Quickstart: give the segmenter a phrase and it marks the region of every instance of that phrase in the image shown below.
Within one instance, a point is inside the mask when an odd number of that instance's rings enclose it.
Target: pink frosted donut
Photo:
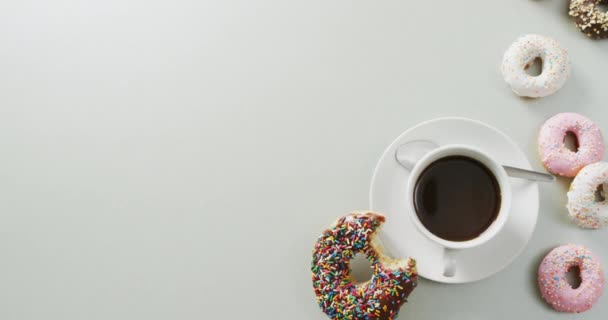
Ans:
[[[603,290],[604,278],[599,259],[588,250],[583,247],[569,244],[555,248],[544,258],[539,267],[538,272],[538,282],[541,295],[555,310],[565,312],[574,312],[578,313],[590,309],[600,296]],[[581,282],[579,288],[573,289],[566,279],[566,274],[573,266],[579,266]]]
[[[586,165],[600,161],[603,156],[605,148],[601,132],[597,125],[587,118],[575,113],[561,113],[552,117],[545,122],[541,128],[538,139],[539,151],[542,163],[552,173],[567,177],[573,177]],[[564,140],[568,132],[573,133],[576,137],[578,145],[578,150],[574,152],[568,149],[564,144]]]

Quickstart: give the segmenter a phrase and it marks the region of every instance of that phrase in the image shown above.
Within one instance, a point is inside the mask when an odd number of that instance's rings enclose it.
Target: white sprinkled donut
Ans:
[[[577,175],[573,181],[567,194],[568,200],[567,206],[570,216],[580,227],[596,229],[608,225],[608,201],[596,201],[596,189],[602,184],[604,192],[608,191],[608,162],[598,162],[584,167]]]
[[[591,120],[579,114],[573,113],[559,113],[546,121],[542,126],[539,133],[538,140],[539,152],[543,165],[552,173],[567,177],[573,177],[585,166],[589,164],[601,161],[605,151],[605,147],[602,135],[598,126]],[[578,147],[577,151],[572,151],[566,147],[564,142],[566,135],[570,132],[576,136]]]
[[[517,95],[536,98],[551,95],[560,89],[565,83],[569,75],[569,63],[567,50],[560,46],[558,42],[551,38],[539,35],[526,35],[517,39],[504,54],[501,71],[505,80]],[[533,63],[536,58],[542,59],[542,71],[540,75],[536,76],[529,75],[526,71]]]

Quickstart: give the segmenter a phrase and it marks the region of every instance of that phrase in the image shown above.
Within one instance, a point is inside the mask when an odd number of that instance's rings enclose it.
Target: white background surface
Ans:
[[[441,116],[463,116],[485,121],[510,135],[526,151],[534,167],[540,170],[535,141],[538,128],[547,117],[562,111],[575,111],[593,118],[608,136],[606,76],[608,41],[590,41],[577,30],[567,15],[567,1],[405,1],[313,0],[297,2],[272,0],[176,1],[127,0],[85,1],[3,1],[0,7],[0,319],[323,319],[312,292],[309,267],[313,243],[323,228],[341,214],[368,207],[368,188],[374,164],[387,144],[402,131],[419,122]],[[422,280],[399,319],[604,319],[608,313],[608,294],[590,311],[580,316],[555,313],[539,297],[534,273],[540,260],[552,247],[569,242],[588,246],[608,264],[607,230],[585,231],[568,222],[564,206],[568,179],[541,188],[541,210],[536,232],[522,255],[508,269],[482,282],[464,285],[444,285]],[[521,99],[512,94],[498,71],[502,54],[517,35],[537,33],[553,36],[570,50],[573,74],[560,93],[540,100]]]

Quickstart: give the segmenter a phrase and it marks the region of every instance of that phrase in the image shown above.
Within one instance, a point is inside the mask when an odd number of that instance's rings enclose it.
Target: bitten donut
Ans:
[[[504,79],[515,93],[520,96],[531,97],[535,98],[548,96],[559,90],[565,83],[569,75],[569,63],[567,50],[560,46],[558,42],[551,38],[539,35],[526,35],[517,39],[508,49],[504,55],[501,68]],[[536,58],[540,58],[542,62],[542,71],[540,75],[536,76],[529,75],[526,71],[533,63]]]
[[[542,163],[552,173],[567,177],[573,177],[586,165],[600,161],[603,156],[605,148],[602,135],[598,126],[586,117],[575,113],[560,113],[547,120],[542,126],[538,138],[539,152]],[[574,152],[568,149],[563,142],[568,132],[570,132],[576,136],[578,146],[578,150]]]
[[[608,0],[571,0],[569,10],[569,15],[575,18],[575,23],[580,30],[589,37],[592,38],[599,39],[608,38],[608,13],[598,8],[598,5],[603,4],[608,4]]]
[[[384,253],[381,245],[376,237],[376,231],[385,220],[384,216],[369,212],[364,213],[354,213],[341,217],[320,236],[315,245],[312,262],[312,277],[313,285],[319,306],[332,319],[394,319],[407,298],[417,285],[417,274],[415,260],[411,259],[398,260],[387,257]],[[350,262],[358,251],[365,254],[372,265],[373,275],[369,281],[362,283],[355,283],[351,277]]]
[[[601,268],[600,262],[597,257],[584,247],[572,245],[565,245],[553,249],[542,261],[538,270],[538,283],[541,294],[544,300],[552,306],[555,310],[565,312],[577,313],[585,311],[591,308],[601,295],[604,283],[604,277]],[[566,273],[575,266],[579,268],[581,281],[580,286],[575,289],[571,287],[566,278]]]
[[[596,191],[601,185],[602,196],[606,196],[605,191],[608,191],[604,186],[608,187],[608,163],[604,162],[598,162],[584,167],[577,175],[573,181],[567,194],[568,200],[567,207],[570,216],[580,227],[596,229],[608,225],[608,202],[604,201],[596,201]]]

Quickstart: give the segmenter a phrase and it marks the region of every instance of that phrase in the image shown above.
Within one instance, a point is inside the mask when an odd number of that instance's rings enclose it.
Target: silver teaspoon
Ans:
[[[395,156],[396,161],[402,166],[409,171],[411,171],[414,165],[423,155],[439,146],[432,142],[423,140],[419,140],[403,144],[396,149]],[[504,168],[508,176],[512,177],[525,179],[533,181],[546,182],[552,182],[556,179],[553,175],[545,173],[529,170],[503,165]]]

